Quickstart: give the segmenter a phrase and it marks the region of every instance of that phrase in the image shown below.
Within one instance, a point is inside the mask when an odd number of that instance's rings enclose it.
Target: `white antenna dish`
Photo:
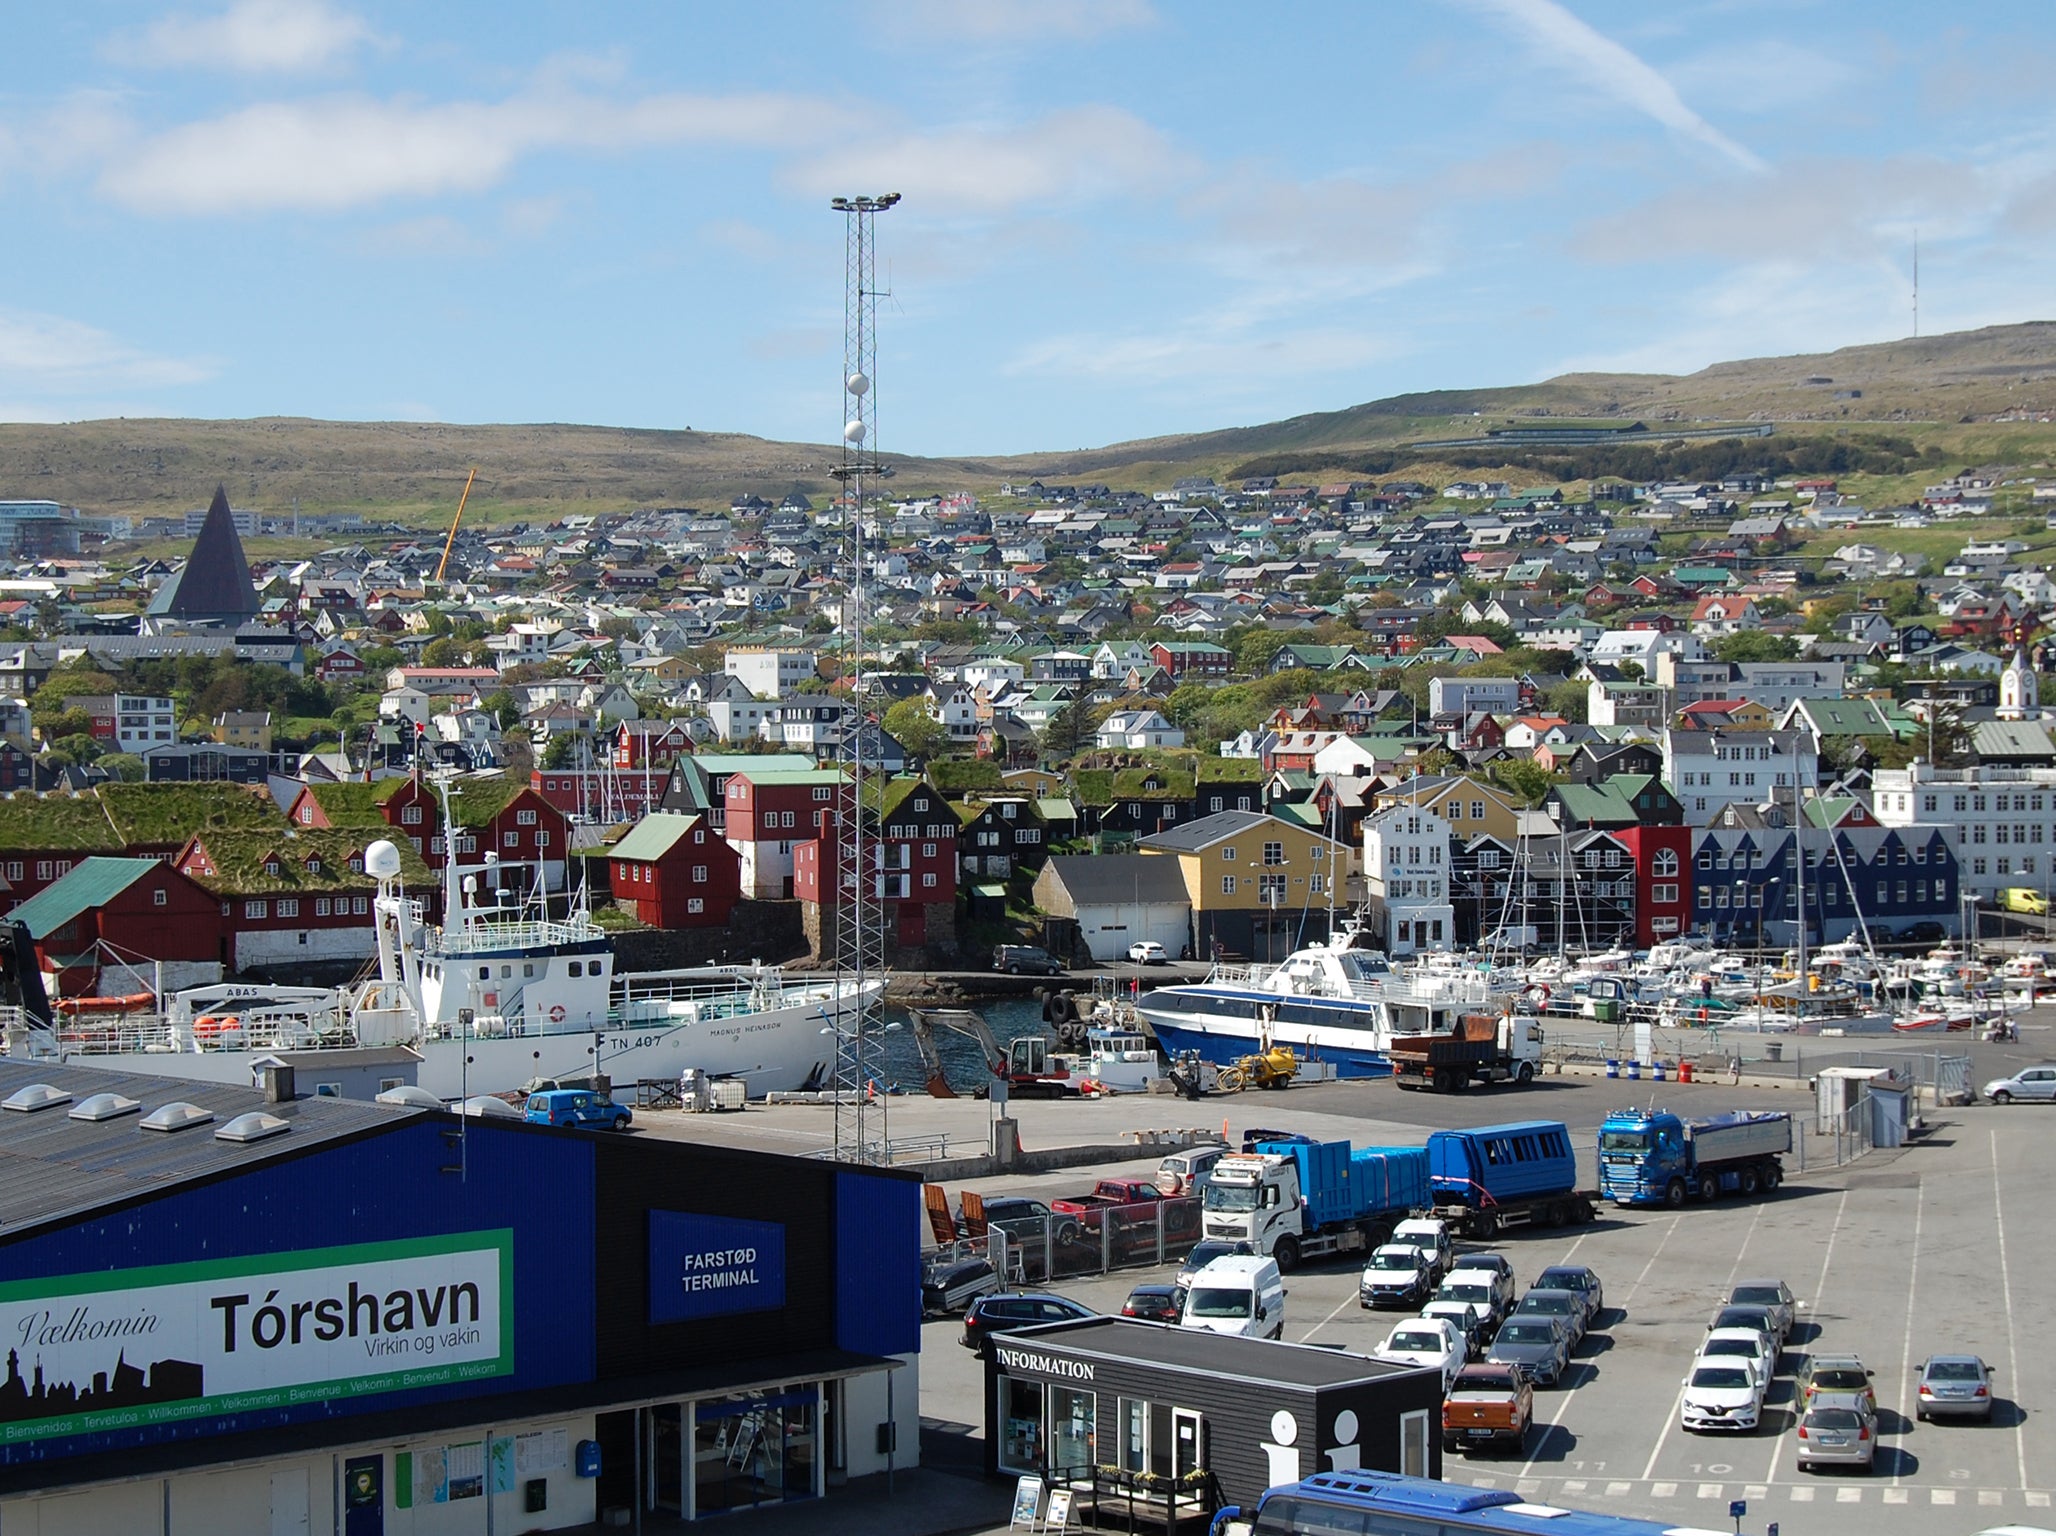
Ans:
[[[859,444],[863,442],[867,434],[866,424],[861,420],[854,419],[847,422],[842,435],[847,443]]]
[[[870,381],[864,373],[858,371],[850,374],[846,381],[847,392],[853,396],[861,397],[870,391]]]
[[[389,840],[381,839],[369,844],[365,851],[364,860],[366,873],[381,881],[397,878],[401,871],[401,857],[395,844]]]

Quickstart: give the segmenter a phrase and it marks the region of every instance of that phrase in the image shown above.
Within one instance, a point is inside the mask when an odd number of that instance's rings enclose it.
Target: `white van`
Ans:
[[[1278,1264],[1270,1257],[1233,1255],[1215,1259],[1196,1274],[1185,1299],[1179,1326],[1231,1335],[1272,1339],[1280,1338],[1284,1329],[1286,1292]]]
[[[1163,1195],[1172,1197],[1197,1195],[1207,1181],[1214,1166],[1227,1150],[1220,1146],[1206,1146],[1169,1154],[1163,1158],[1155,1175],[1155,1185]]]

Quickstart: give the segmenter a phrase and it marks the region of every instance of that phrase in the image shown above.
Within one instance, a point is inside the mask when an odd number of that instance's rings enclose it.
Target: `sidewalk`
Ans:
[[[736,1517],[747,1536],[908,1536],[976,1536],[1007,1531],[1013,1485],[928,1467],[895,1473],[890,1497],[883,1474],[859,1480],[831,1490],[825,1498],[751,1510]],[[694,1525],[674,1518],[644,1515],[640,1529],[647,1536],[677,1536],[709,1528],[706,1521]],[[638,1527],[594,1525],[574,1528],[582,1536],[619,1536]]]

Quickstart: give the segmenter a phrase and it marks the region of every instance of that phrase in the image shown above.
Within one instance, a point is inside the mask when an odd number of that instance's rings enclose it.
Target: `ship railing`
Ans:
[[[444,927],[437,936],[435,945],[445,954],[481,953],[513,949],[535,949],[587,942],[604,936],[604,932],[591,924],[551,920],[501,921],[492,920],[476,923],[468,927]]]
[[[143,1013],[62,1021],[56,1034],[61,1050],[86,1057],[137,1054],[205,1053],[214,1051],[351,1049],[359,1044],[353,1028],[333,1016],[318,1018],[300,1015],[248,1019],[228,1013],[176,1024],[163,1014]]]

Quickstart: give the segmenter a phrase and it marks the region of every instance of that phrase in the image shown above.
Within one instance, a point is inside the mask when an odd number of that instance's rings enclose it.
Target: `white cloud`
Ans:
[[[1713,150],[1744,170],[1755,172],[1766,168],[1760,158],[1716,129],[1688,106],[1668,79],[1620,43],[1605,36],[1553,0],[1469,0],[1471,4],[1495,15],[1522,34],[1539,54],[1579,78],[1587,88],[1629,106],[1676,133]]]
[[[932,38],[951,38],[980,43],[1030,43],[1042,40],[1079,41],[1152,25],[1158,19],[1149,0],[901,0],[883,7],[883,21],[893,32]]]
[[[1836,97],[1871,73],[1856,62],[1858,50],[1848,46],[1831,53],[1807,47],[1784,38],[1760,35],[1745,41],[1709,49],[1671,67],[1666,74],[1679,90],[1718,99],[1725,111],[1751,113],[1789,113],[1796,108],[1816,111],[1825,105],[1822,98]]]
[[[219,68],[246,73],[305,73],[331,68],[374,37],[370,26],[361,18],[318,0],[238,0],[224,12],[210,16],[169,15],[141,32],[118,39],[109,50],[119,61],[146,66]]]
[[[1091,106],[1056,112],[1027,125],[962,126],[899,135],[816,156],[793,171],[789,179],[805,190],[822,196],[859,191],[899,191],[921,214],[996,214],[1035,204],[1095,202],[1118,196],[1157,195],[1197,174],[1197,164],[1153,126],[1117,107]]]
[[[16,310],[0,310],[0,373],[13,375],[17,382],[32,380],[49,393],[65,394],[188,385],[211,378],[214,369],[200,363],[150,354],[125,344],[105,331],[63,317]]]
[[[1071,333],[1046,337],[1020,350],[1002,369],[1009,376],[1088,381],[1100,384],[1217,386],[1221,380],[1255,381],[1339,373],[1403,350],[1387,337],[1326,327],[1286,331],[1252,328],[1221,317],[1196,317],[1155,332],[1106,335]]]
[[[100,183],[105,194],[136,210],[167,214],[214,214],[285,208],[331,212],[400,199],[479,191],[499,183],[522,156],[554,148],[612,149],[685,144],[772,145],[819,139],[835,122],[835,110],[800,98],[765,95],[723,97],[665,95],[622,101],[553,90],[498,101],[433,105],[346,95],[260,105],[160,133],[107,166]]]

